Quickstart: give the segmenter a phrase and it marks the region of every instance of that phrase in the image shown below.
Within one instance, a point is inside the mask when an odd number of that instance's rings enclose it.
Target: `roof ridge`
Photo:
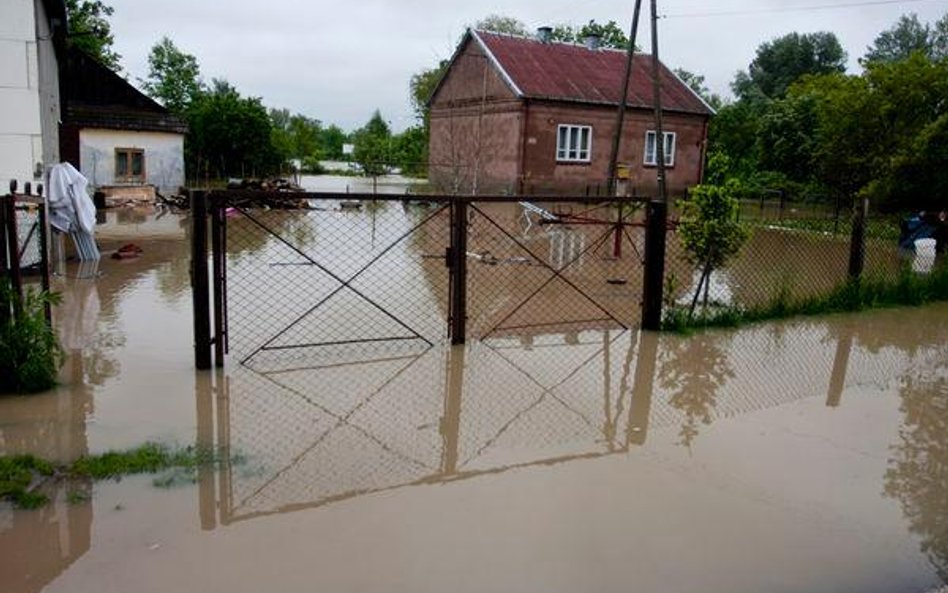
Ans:
[[[523,35],[475,28],[471,29],[479,34],[488,34],[518,40],[532,42],[541,45],[558,45],[583,49],[590,49],[581,41],[571,41],[573,42],[559,40],[541,41],[532,35]],[[594,50],[588,50],[601,52],[604,51],[626,54],[628,50],[606,46],[601,46]],[[650,52],[636,51],[635,56],[651,56]]]

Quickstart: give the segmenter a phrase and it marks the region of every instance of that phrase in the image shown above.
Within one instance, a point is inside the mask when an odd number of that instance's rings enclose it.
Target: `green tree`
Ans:
[[[166,35],[152,47],[148,57],[149,71],[147,78],[143,82],[143,87],[147,94],[161,103],[174,113],[184,113],[189,105],[203,90],[203,83],[200,77],[200,69],[196,57],[182,51]]]
[[[407,128],[404,132],[393,137],[392,142],[392,157],[394,164],[398,166],[404,175],[419,177],[424,177],[427,173],[428,141],[428,132],[423,126],[418,125]]]
[[[689,320],[693,315],[703,289],[706,303],[712,272],[724,266],[726,262],[738,252],[749,236],[747,228],[739,222],[738,216],[740,206],[735,194],[735,186],[732,181],[722,186],[700,185],[693,188],[689,193],[689,199],[683,203],[681,218],[678,231],[687,253],[686,258],[702,271],[689,311]]]
[[[709,105],[716,110],[720,108],[723,104],[721,97],[715,94],[711,93],[705,82],[705,76],[697,74],[681,68],[675,68],[674,73]]]
[[[784,97],[771,103],[760,119],[756,139],[759,166],[765,170],[778,171],[793,181],[804,183],[810,181],[814,174],[816,148],[815,137],[817,123],[816,104],[814,97],[804,95]]]
[[[474,27],[475,29],[494,32],[520,36],[529,36],[530,32],[526,25],[517,18],[495,14],[491,14],[477,22]]]
[[[121,71],[120,61],[121,56],[113,50],[114,38],[108,18],[113,14],[114,9],[100,0],[65,0],[68,26],[67,27],[69,43],[95,58],[106,66],[115,71]]]
[[[880,33],[869,47],[862,63],[875,62],[891,62],[907,59],[913,52],[920,51],[927,55],[931,55],[932,46],[931,31],[928,25],[920,22],[916,14],[912,13],[908,15],[902,15],[896,24],[891,28]]]
[[[366,175],[372,176],[385,174],[388,167],[392,165],[391,150],[391,132],[389,126],[382,117],[380,112],[376,110],[368,122],[353,134],[353,140],[355,144],[353,158],[359,164]]]
[[[731,87],[740,98],[746,100],[753,100],[760,97],[779,98],[783,96],[791,84],[806,74],[824,74],[836,72],[841,73],[845,71],[846,55],[838,39],[832,32],[818,32],[809,34],[792,33],[765,43],[758,47],[755,58],[751,63],[747,73],[740,73]]]
[[[343,152],[343,145],[349,140],[349,136],[337,125],[333,124],[320,130],[319,141],[321,149],[326,158],[333,159],[341,159],[344,157]]]
[[[189,126],[189,133],[186,139],[186,153],[189,170],[199,177],[205,175],[211,178],[261,176],[277,171],[282,163],[282,156],[272,143],[272,124],[268,113],[259,98],[245,98],[225,80],[215,79],[207,92],[201,94],[191,102],[186,113]]]
[[[446,71],[449,64],[449,60],[441,60],[437,67],[422,70],[412,76],[409,83],[410,97],[411,104],[417,118],[427,129],[429,112],[428,103],[438,84]]]
[[[931,51],[933,59],[944,59],[948,58],[948,12],[942,18],[938,20],[932,28],[931,35]]]

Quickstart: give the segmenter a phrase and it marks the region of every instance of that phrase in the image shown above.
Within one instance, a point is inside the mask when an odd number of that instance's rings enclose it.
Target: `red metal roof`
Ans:
[[[534,39],[474,30],[473,35],[481,41],[522,97],[604,104],[618,105],[621,99],[621,86],[626,64],[626,52],[607,48],[591,50],[582,45],[554,42],[545,43]],[[661,97],[663,110],[712,115],[712,110],[668,68],[660,64]],[[627,104],[632,107],[652,108],[651,55],[635,54]]]

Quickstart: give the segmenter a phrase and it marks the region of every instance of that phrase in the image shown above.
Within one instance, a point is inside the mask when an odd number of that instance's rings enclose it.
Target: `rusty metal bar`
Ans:
[[[39,207],[39,230],[40,252],[41,280],[41,284],[43,292],[48,294],[50,290],[50,268],[49,251],[48,224],[47,210],[45,202]],[[52,311],[50,302],[46,300],[44,306],[44,310],[47,322],[52,325]]]
[[[452,345],[464,344],[466,340],[467,299],[467,240],[468,236],[467,219],[468,204],[459,200],[451,204],[451,229],[449,267],[451,300],[450,305],[450,332]]]
[[[645,247],[645,259],[642,307],[642,328],[646,330],[659,331],[661,327],[666,247],[667,215],[667,202],[660,200],[650,201],[647,212]]]
[[[854,212],[852,222],[849,266],[848,271],[850,279],[858,280],[861,276],[864,269],[865,259],[865,242],[866,222],[868,215],[869,202],[867,198],[863,198]]]
[[[18,316],[21,308],[23,294],[22,277],[22,272],[20,264],[19,253],[17,223],[15,207],[16,195],[12,193],[6,197],[2,206],[4,210],[4,219],[7,242],[7,266],[11,287],[16,297],[13,302],[14,308],[14,315]]]
[[[476,196],[462,195],[422,195],[320,192],[287,192],[244,190],[216,190],[208,193],[208,197],[222,196],[231,201],[231,205],[237,206],[240,200],[280,202],[293,202],[303,200],[385,201],[402,202],[415,200],[439,203],[472,202],[515,203],[524,199],[525,195],[480,195]],[[529,195],[529,201],[549,203],[580,203],[593,204],[617,201],[613,196],[561,195],[538,195]],[[647,202],[650,198],[641,196],[620,198],[624,202]]]
[[[224,276],[225,254],[223,250],[223,222],[224,210],[219,199],[211,199],[209,205],[211,221],[212,271],[213,317],[213,334],[214,362],[216,367],[224,367],[226,336],[224,301]]]
[[[207,209],[206,196],[203,190],[190,190],[192,251],[191,258],[191,278],[194,330],[195,367],[202,370],[211,368],[211,338],[210,299],[208,283]]]

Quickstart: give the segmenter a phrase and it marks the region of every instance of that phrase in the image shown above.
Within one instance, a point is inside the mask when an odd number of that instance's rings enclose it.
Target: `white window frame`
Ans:
[[[647,166],[657,166],[657,160],[656,156],[657,148],[655,144],[656,133],[653,129],[646,132],[643,159],[643,163]],[[677,142],[676,132],[663,132],[665,139],[665,167],[673,167],[675,163],[675,154]]]
[[[556,162],[590,163],[592,154],[592,126],[575,124],[560,124],[557,128],[556,153]]]

